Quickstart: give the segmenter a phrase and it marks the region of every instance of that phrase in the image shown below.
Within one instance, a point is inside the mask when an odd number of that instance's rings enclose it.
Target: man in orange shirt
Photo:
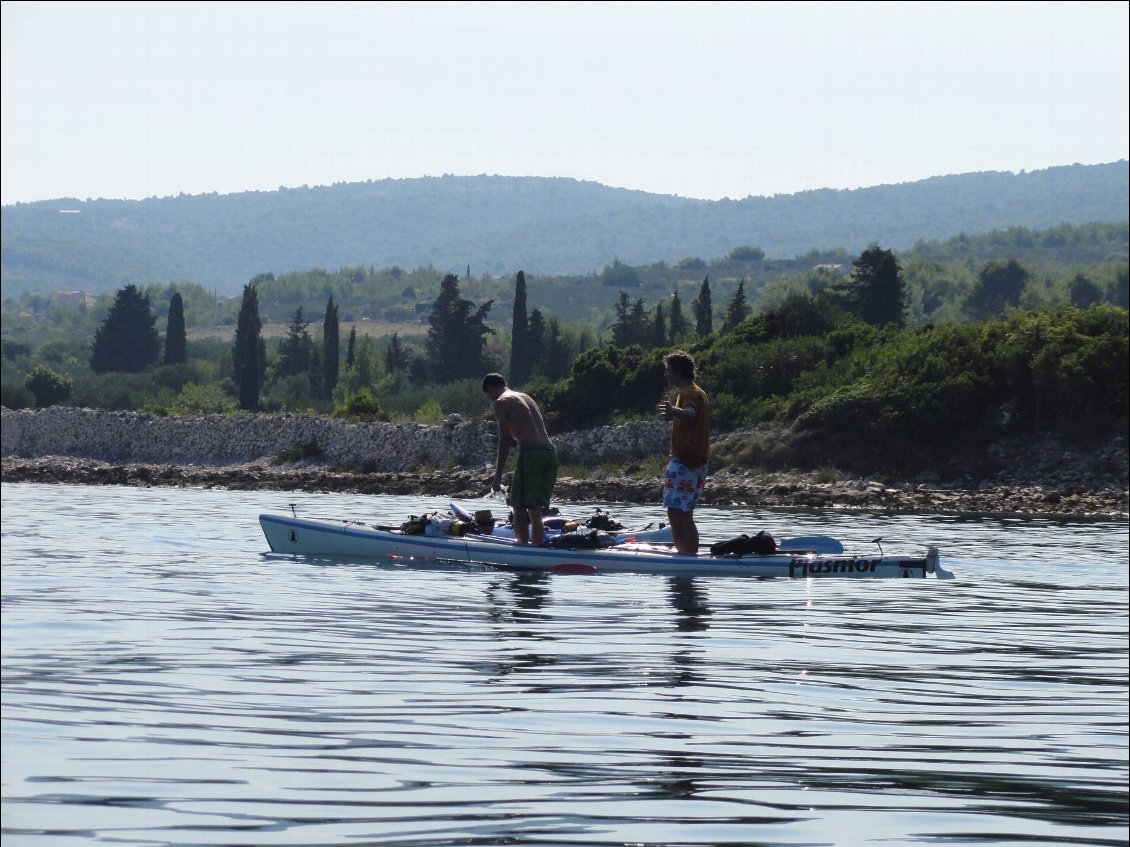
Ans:
[[[660,417],[672,421],[670,449],[671,456],[665,473],[663,497],[676,549],[682,553],[698,554],[699,534],[693,515],[693,511],[703,491],[708,470],[710,414],[709,401],[705,391],[695,383],[695,365],[692,355],[682,350],[675,350],[664,357],[665,375],[668,384],[679,390],[674,403],[666,398],[657,405]]]

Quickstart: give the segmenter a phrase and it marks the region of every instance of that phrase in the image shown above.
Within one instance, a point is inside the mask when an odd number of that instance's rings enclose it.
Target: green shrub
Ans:
[[[384,411],[378,401],[367,387],[361,387],[347,397],[344,402],[338,405],[334,411],[334,416],[365,422],[386,421],[390,418]]]
[[[239,412],[239,404],[234,398],[227,395],[217,383],[201,384],[187,383],[169,406],[169,413],[182,416],[203,416],[215,414],[229,415]]]
[[[35,403],[35,398],[31,391],[22,383],[4,382],[0,386],[0,405],[13,410],[33,407]]]
[[[489,401],[481,388],[481,377],[439,385],[427,384],[416,387],[408,386],[401,391],[380,396],[382,406],[389,413],[390,419],[415,420],[418,411],[430,400],[434,401],[445,414],[457,413],[468,419],[479,419],[485,416],[491,416]]]
[[[435,398],[428,398],[416,411],[414,417],[417,423],[429,426],[433,426],[441,424],[444,420],[445,415],[443,409],[439,403]]]
[[[84,374],[76,376],[72,399],[75,406],[113,411],[132,411],[154,402],[170,403],[175,395],[167,389],[163,389],[155,383],[152,372],[135,373],[121,372],[111,372],[95,375],[88,371]]]
[[[40,407],[46,407],[61,403],[69,398],[74,386],[73,380],[69,377],[57,373],[45,365],[41,364],[34,367],[25,379],[25,387],[34,395],[36,405]]]

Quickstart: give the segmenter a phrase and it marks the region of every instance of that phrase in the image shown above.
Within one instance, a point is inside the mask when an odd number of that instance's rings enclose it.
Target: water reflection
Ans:
[[[677,619],[677,626],[680,631],[687,632],[705,631],[709,626],[708,618],[712,615],[706,601],[705,589],[700,587],[693,577],[671,577],[668,582],[669,599],[678,614]]]
[[[501,575],[490,579],[484,589],[486,618],[490,627],[492,640],[499,646],[488,666],[493,683],[556,664],[557,659],[546,644],[555,638],[544,624],[547,618],[545,608],[550,598],[551,577],[547,574],[529,574]]]
[[[486,589],[488,616],[494,624],[506,621],[535,621],[544,618],[542,612],[550,596],[551,575],[536,573],[527,574],[523,573],[501,577],[490,582]],[[526,634],[532,637],[539,637],[535,629]]]

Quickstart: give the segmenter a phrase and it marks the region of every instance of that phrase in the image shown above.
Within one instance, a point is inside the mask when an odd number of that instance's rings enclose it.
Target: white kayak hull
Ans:
[[[857,578],[952,578],[940,565],[937,548],[931,546],[925,555],[880,554],[876,555],[831,554],[781,551],[771,555],[747,555],[739,558],[680,554],[663,545],[630,541],[601,549],[570,550],[516,544],[513,540],[486,536],[432,536],[402,533],[397,529],[354,521],[261,514],[258,519],[272,553],[338,560],[371,560],[408,565],[470,565],[536,572],[633,573],[678,576],[748,576],[770,578],[848,577]]]

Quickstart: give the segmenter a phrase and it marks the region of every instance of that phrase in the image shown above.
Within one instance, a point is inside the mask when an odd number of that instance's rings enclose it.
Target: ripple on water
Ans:
[[[939,543],[958,580],[854,582],[513,575],[474,570],[442,571],[359,564],[332,565],[268,556],[256,522],[259,511],[355,512],[384,523],[447,504],[441,500],[303,494],[3,485],[3,835],[16,844],[657,844],[1126,843],[1127,526],[703,509],[700,521],[707,538],[764,526],[777,535],[832,534],[860,547],[881,535],[886,548]],[[622,520],[656,520],[654,507],[610,507]]]

